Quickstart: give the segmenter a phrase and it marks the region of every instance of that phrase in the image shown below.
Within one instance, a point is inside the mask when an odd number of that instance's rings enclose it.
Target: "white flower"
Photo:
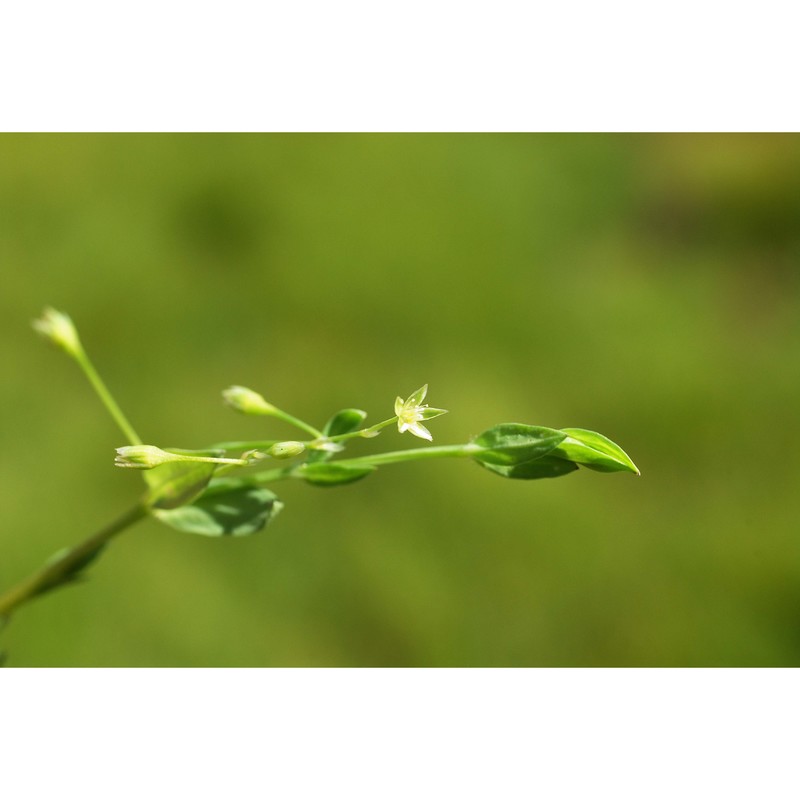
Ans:
[[[394,410],[398,420],[398,429],[400,433],[407,431],[420,438],[432,441],[432,435],[425,426],[421,424],[421,421],[430,419],[448,412],[444,409],[432,408],[422,404],[427,392],[427,383],[408,397],[405,401],[401,397],[396,397]]]

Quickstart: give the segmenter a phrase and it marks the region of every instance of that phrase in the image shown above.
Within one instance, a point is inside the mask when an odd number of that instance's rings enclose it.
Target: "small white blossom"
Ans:
[[[405,401],[400,397],[396,397],[394,409],[398,420],[398,429],[400,433],[408,431],[417,437],[432,441],[432,436],[429,431],[421,422],[448,412],[444,409],[432,408],[422,404],[427,392],[427,383],[411,395]]]

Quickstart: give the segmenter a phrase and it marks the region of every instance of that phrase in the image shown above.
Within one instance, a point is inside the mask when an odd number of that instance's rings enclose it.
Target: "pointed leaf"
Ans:
[[[367,412],[359,409],[349,408],[338,412],[329,419],[323,429],[323,433],[325,437],[337,436],[353,432],[359,428],[367,416]],[[310,450],[307,461],[310,463],[314,463],[326,461],[331,458],[334,453],[322,450]]]
[[[507,478],[528,480],[544,478],[552,478],[567,474],[578,469],[577,465],[568,461],[551,456],[545,456],[538,459],[514,465],[502,465],[483,462],[479,462],[481,466],[495,473]]]
[[[58,588],[85,580],[84,570],[101,554],[107,545],[107,542],[102,542],[93,546],[65,569],[49,576],[46,581],[39,584],[31,594],[31,597],[44,595]],[[73,553],[73,548],[64,548],[57,552],[46,561],[45,565],[49,567],[56,564]]]
[[[331,462],[333,463],[309,463],[301,466],[298,470],[298,474],[311,484],[325,487],[352,483],[374,472],[376,468],[371,465],[363,465],[357,466],[344,463]]]
[[[202,495],[189,504],[170,509],[152,508],[153,515],[166,524],[182,532],[211,536],[245,536],[261,530],[284,506],[270,490],[243,480],[222,478],[214,480]]]
[[[367,412],[359,409],[348,408],[340,411],[330,418],[323,429],[323,433],[328,437],[337,436],[353,432],[359,428],[367,416]]]
[[[479,435],[472,441],[483,449],[472,456],[480,462],[501,465],[514,465],[537,459],[548,454],[561,442],[566,438],[566,434],[557,430],[539,426],[533,426],[517,423],[505,423],[496,426]]]
[[[160,509],[173,509],[190,502],[203,492],[211,479],[218,465],[205,463],[173,462],[164,464],[143,473],[144,479],[150,488],[147,502],[150,507]]]
[[[576,428],[566,428],[561,430],[568,437],[554,450],[553,455],[582,465],[594,470],[604,472],[627,471],[640,474],[638,469],[629,457],[620,447],[603,435],[592,431]]]

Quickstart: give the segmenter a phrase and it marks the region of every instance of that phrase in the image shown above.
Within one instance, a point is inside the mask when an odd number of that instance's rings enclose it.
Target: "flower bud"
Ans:
[[[116,449],[115,466],[139,469],[151,469],[167,462],[185,460],[184,456],[167,452],[157,447],[148,445],[123,446]]]
[[[274,414],[277,410],[274,406],[266,401],[261,395],[254,391],[245,387],[234,385],[223,391],[222,394],[225,401],[231,408],[245,414],[256,415],[267,415]]]
[[[32,322],[33,328],[39,333],[73,357],[80,355],[82,350],[76,328],[68,315],[49,307],[43,310],[41,317]]]
[[[305,450],[305,446],[302,442],[294,441],[287,441],[274,444],[267,451],[270,456],[277,459],[287,459],[299,455]]]

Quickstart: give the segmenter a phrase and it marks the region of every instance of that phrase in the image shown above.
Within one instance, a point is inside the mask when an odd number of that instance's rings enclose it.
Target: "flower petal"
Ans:
[[[440,415],[448,413],[448,411],[444,409],[433,408],[429,408],[420,409],[420,417],[424,420],[428,420],[436,417]]]
[[[400,416],[403,410],[404,402],[402,398],[398,396],[395,401],[394,407],[395,415]]]
[[[428,429],[418,422],[414,422],[413,424],[407,426],[407,429],[414,435],[420,438],[432,441],[432,436],[428,430]]]

